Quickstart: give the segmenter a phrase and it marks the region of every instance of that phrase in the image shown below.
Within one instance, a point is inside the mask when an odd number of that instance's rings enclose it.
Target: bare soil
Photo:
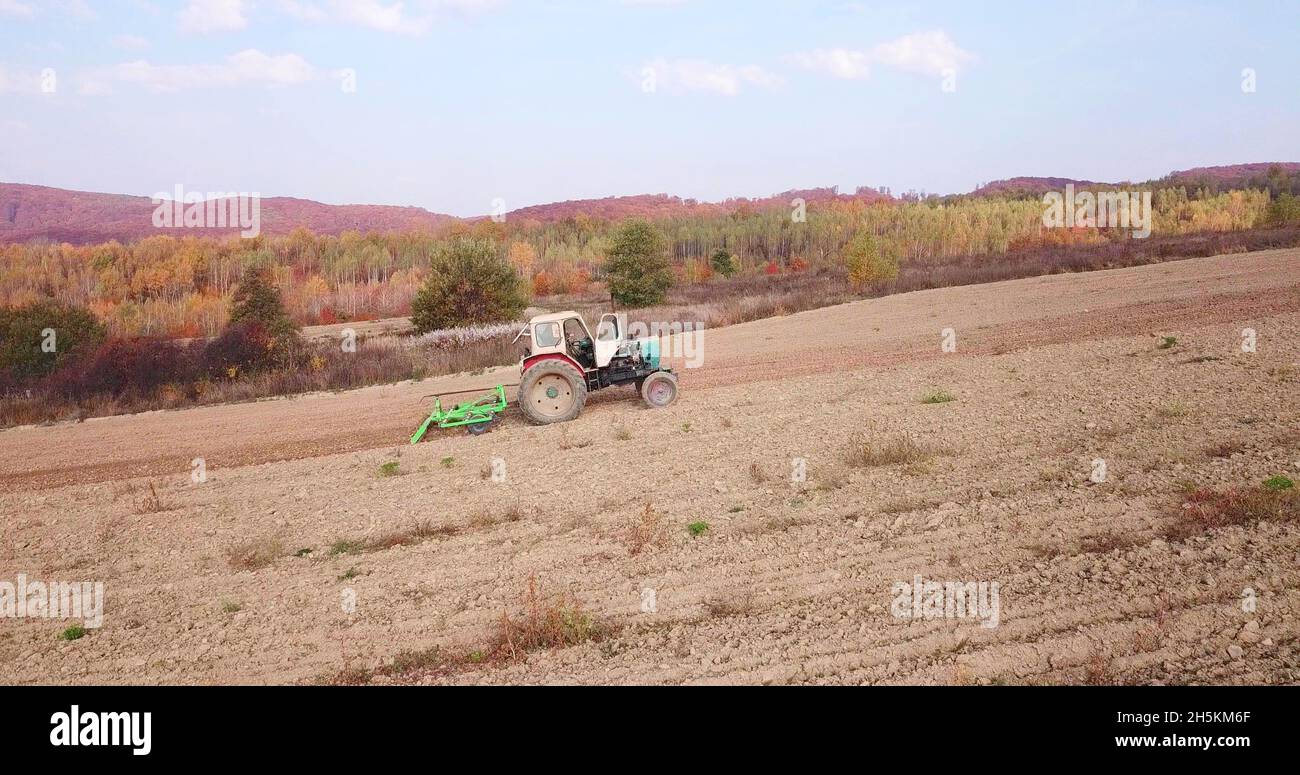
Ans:
[[[1253,486],[1280,473],[1300,480],[1300,250],[1280,250],[902,294],[708,331],[701,368],[682,370],[680,401],[666,410],[648,411],[628,388],[595,393],[580,419],[559,426],[531,427],[515,416],[482,438],[445,431],[414,447],[406,441],[429,408],[428,394],[518,381],[513,369],[329,394],[117,417],[0,432],[0,578],[105,582],[105,623],[74,642],[56,638],[69,621],[0,618],[0,681],[7,683],[257,683],[331,680],[345,669],[383,667],[401,652],[438,647],[457,658],[457,669],[388,671],[379,681],[506,683],[1293,683],[1300,679],[1300,524],[1270,522],[1226,528],[1175,543],[1162,538],[1185,487]],[[481,664],[460,657],[483,651],[532,578],[548,593],[565,593],[606,629],[599,640]],[[960,618],[910,619],[893,615],[894,585],[916,578],[999,584],[998,626]],[[861,465],[854,446],[913,440],[927,452],[882,465]],[[652,541],[635,538],[647,501],[661,520]],[[420,538],[384,549],[382,537],[409,532],[421,522]],[[1242,352],[1244,328],[1256,330],[1257,352]],[[193,459],[206,461],[206,482],[191,481]],[[493,458],[505,462],[504,482],[488,476]],[[356,552],[330,553],[341,540],[365,546]],[[947,327],[956,335],[956,352],[941,348]],[[955,401],[923,403],[943,391]]]

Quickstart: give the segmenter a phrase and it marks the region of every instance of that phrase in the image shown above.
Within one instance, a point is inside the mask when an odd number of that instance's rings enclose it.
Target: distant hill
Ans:
[[[1274,171],[1288,176],[1300,173],[1300,162],[1265,162],[1195,168],[1173,172],[1162,178],[1135,184],[1127,181],[1103,182],[1057,177],[1015,177],[983,184],[971,192],[970,196],[1036,197],[1050,191],[1060,191],[1068,184],[1073,184],[1076,189],[1090,187],[1149,187],[1184,186],[1188,188],[1207,187],[1219,190],[1238,188],[1266,188]]]
[[[521,208],[508,213],[507,218],[551,222],[582,215],[592,219],[617,220],[633,217],[651,220],[692,214],[707,215],[727,214],[742,209],[762,209],[770,207],[788,207],[794,199],[801,198],[807,203],[831,201],[887,201],[891,196],[863,186],[853,194],[839,194],[836,186],[789,191],[762,198],[734,198],[715,203],[705,202],[663,194],[610,197],[598,199],[573,200]]]
[[[149,198],[75,191],[33,185],[0,183],[0,243],[24,242],[38,237],[77,245],[112,240],[127,241],[162,233],[231,237],[239,229],[156,229],[151,221],[155,207]],[[790,190],[764,198],[734,198],[712,203],[662,194],[652,194],[567,201],[521,208],[507,213],[507,218],[546,223],[577,217],[614,221],[634,216],[652,220],[691,215],[710,216],[777,207],[786,208],[798,197],[810,204],[834,201],[882,202],[894,200],[889,193],[863,186],[850,194],[840,193],[836,187]],[[338,234],[347,230],[388,232],[438,229],[451,223],[475,221],[481,218],[461,219],[415,207],[368,205],[329,205],[305,199],[274,197],[261,199],[261,233],[280,236],[301,225],[318,234]],[[1300,162],[1242,164],[1175,171],[1160,179],[1137,184],[1100,182],[1058,177],[1017,177],[985,183],[965,196],[986,197],[1037,197],[1072,183],[1078,188],[1091,187],[1182,185],[1215,189],[1267,187],[1275,175],[1300,175]]]
[[[238,234],[238,228],[215,229],[156,229],[153,224],[154,205],[151,198],[75,191],[33,185],[0,183],[0,242],[22,242],[35,238],[80,244],[117,240],[124,241],[165,233],[220,237]],[[286,234],[301,225],[319,234],[338,234],[349,229],[388,231],[431,229],[455,220],[453,216],[437,214],[420,208],[370,205],[328,205],[309,200],[284,197],[262,198],[260,205],[261,232],[270,235]]]

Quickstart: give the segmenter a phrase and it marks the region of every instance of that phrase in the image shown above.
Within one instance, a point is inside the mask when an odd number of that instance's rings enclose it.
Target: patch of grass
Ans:
[[[681,429],[683,433],[687,433],[691,432],[692,428],[692,424],[689,422],[685,422],[681,425]]]
[[[1226,440],[1215,443],[1205,448],[1205,454],[1212,458],[1228,458],[1235,454],[1242,452],[1245,448],[1245,444],[1239,440],[1234,439],[1230,440]]]
[[[440,464],[443,467],[449,469],[453,467],[455,463],[454,457],[449,456],[441,459]]]
[[[692,537],[699,537],[707,533],[710,528],[709,524],[704,521],[697,521],[689,524],[687,528]]]
[[[226,549],[226,558],[231,567],[238,570],[256,570],[267,566],[283,555],[283,548],[282,543],[279,539],[267,537],[244,541]]]
[[[1181,504],[1173,510],[1171,523],[1165,528],[1165,536],[1172,541],[1180,541],[1219,528],[1236,525],[1246,526],[1265,521],[1282,522],[1300,522],[1300,491],[1293,489],[1272,489],[1262,486],[1254,488],[1233,487],[1221,490],[1197,488],[1185,493]]]
[[[66,641],[73,641],[82,638],[87,632],[85,627],[80,624],[73,624],[64,629],[59,635],[59,639]]]
[[[744,511],[745,507],[742,505],[734,505],[728,509],[728,513],[739,513]]]
[[[1178,343],[1178,339],[1173,336],[1162,336],[1160,341],[1157,345],[1157,349],[1166,350],[1175,347]]]
[[[760,484],[765,483],[769,477],[765,469],[757,462],[751,462],[749,469],[749,473],[751,478],[755,483]]]
[[[345,539],[340,539],[331,544],[328,552],[330,556],[335,556],[360,553],[365,547],[365,542],[359,540]]]
[[[847,453],[845,462],[851,467],[858,468],[888,466],[888,465],[924,463],[937,454],[944,454],[946,451],[939,447],[918,442],[907,433],[881,442],[859,437],[853,440]]]
[[[400,472],[400,461],[390,461],[382,464],[379,468],[379,475],[382,477],[390,477],[398,475]]]
[[[593,442],[589,439],[577,441],[573,441],[569,438],[567,429],[562,429],[561,434],[561,439],[559,444],[559,448],[565,451],[584,448],[588,446]]]
[[[301,548],[294,552],[294,556],[299,558],[308,556],[313,553],[313,549],[309,547]]]
[[[1149,543],[1148,539],[1137,536],[1115,533],[1106,533],[1086,537],[1080,542],[1079,554],[1102,554],[1131,548]]]
[[[1268,490],[1276,492],[1294,489],[1294,482],[1288,477],[1284,475],[1278,475],[1269,478],[1263,482],[1263,486]]]
[[[416,520],[409,528],[392,530],[366,540],[362,548],[372,551],[382,550],[398,546],[414,544],[433,537],[452,535],[456,532],[454,527],[435,525],[431,520]]]
[[[1196,364],[1219,361],[1223,360],[1222,357],[1214,355],[1203,355],[1190,358],[1183,362],[1187,364]]]
[[[633,434],[630,428],[625,425],[622,425],[615,429],[615,439],[621,441],[627,441],[633,439]]]
[[[921,402],[924,404],[938,404],[956,401],[958,399],[952,393],[944,390],[940,390],[929,393],[922,397]]]
[[[236,613],[242,610],[243,605],[235,601],[223,601],[221,609],[224,613],[231,614]]]
[[[567,647],[590,641],[599,641],[611,634],[611,630],[588,614],[577,601],[563,594],[556,596],[544,596],[539,593],[535,576],[530,576],[520,609],[513,614],[502,613],[497,631],[489,648],[489,654],[500,659],[515,660],[533,651]]]
[[[750,614],[754,609],[752,594],[746,593],[744,594],[735,594],[711,598],[705,601],[704,606],[710,617],[715,618],[722,618]]]
[[[729,418],[722,418],[721,425],[724,429],[728,429],[733,427],[733,421]]]
[[[135,502],[135,514],[140,515],[163,512],[176,508],[169,504],[158,492],[152,480],[148,486],[149,492],[143,495],[140,499]]]
[[[1094,647],[1090,653],[1085,664],[1085,684],[1098,686],[1105,685],[1112,685],[1116,683],[1116,678],[1114,672],[1112,657],[1099,647]]]
[[[1174,401],[1157,408],[1157,415],[1168,419],[1184,417],[1191,412],[1186,405],[1179,401]]]
[[[648,501],[643,510],[629,530],[626,541],[630,554],[634,556],[639,554],[648,547],[662,545],[666,540],[665,532],[661,517]]]
[[[337,581],[346,581],[357,577],[360,573],[354,568],[350,568],[346,571],[337,577]]]

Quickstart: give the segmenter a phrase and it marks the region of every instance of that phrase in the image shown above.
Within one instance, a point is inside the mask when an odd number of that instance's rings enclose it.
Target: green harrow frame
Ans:
[[[507,406],[507,402],[504,385],[498,385],[492,392],[475,400],[457,404],[449,409],[443,410],[441,406],[441,398],[436,395],[433,412],[429,416],[420,426],[411,438],[411,444],[416,444],[423,438],[430,426],[435,424],[441,428],[466,427],[469,433],[477,435],[487,431],[490,425]]]

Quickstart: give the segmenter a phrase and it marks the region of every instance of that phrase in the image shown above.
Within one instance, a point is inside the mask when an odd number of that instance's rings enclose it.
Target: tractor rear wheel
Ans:
[[[652,408],[663,408],[671,405],[677,399],[678,389],[676,376],[667,372],[656,372],[646,377],[641,386],[641,394],[646,404]]]
[[[568,421],[577,417],[584,406],[587,390],[583,376],[568,363],[555,359],[548,359],[535,364],[524,373],[520,381],[518,403],[525,416],[533,423],[544,424]]]

